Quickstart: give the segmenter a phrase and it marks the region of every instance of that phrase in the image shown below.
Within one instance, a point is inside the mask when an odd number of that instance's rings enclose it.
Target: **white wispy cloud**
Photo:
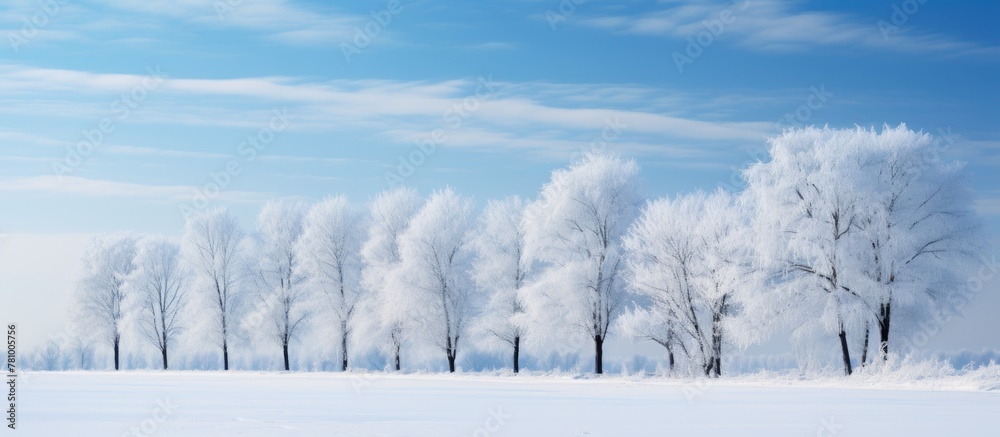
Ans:
[[[515,44],[508,42],[485,42],[487,43],[473,44],[475,45],[466,46],[467,48],[477,50],[491,51],[500,50],[510,50],[515,48],[517,46]]]
[[[153,185],[107,180],[102,180],[73,176],[64,176],[45,175],[30,177],[0,180],[0,192],[26,192],[96,197],[139,198],[180,202],[189,200],[199,193],[198,187],[181,185]],[[245,202],[256,203],[275,197],[270,193],[229,190],[223,190],[216,196],[220,200],[237,203]]]
[[[632,34],[666,36],[681,39],[692,37],[706,30],[705,20],[718,21],[723,10],[728,10],[732,18],[731,22],[723,26],[720,38],[749,49],[765,51],[804,51],[819,46],[863,47],[908,52],[953,55],[995,55],[1000,53],[1000,48],[962,40],[945,34],[922,32],[913,24],[904,24],[886,32],[879,28],[880,19],[891,26],[891,10],[887,8],[885,16],[861,17],[835,12],[799,10],[799,3],[775,0],[745,0],[721,3],[686,0],[663,2],[664,7],[656,11],[630,15],[612,15],[596,17],[580,17],[579,22],[584,26]]]
[[[265,125],[273,108],[286,108],[295,117],[291,129],[331,130],[360,129],[376,133],[404,129],[416,131],[477,129],[497,134],[519,132],[520,144],[547,144],[529,136],[534,132],[547,132],[565,139],[591,135],[602,130],[608,122],[622,123],[629,134],[649,136],[648,140],[663,143],[668,139],[747,141],[758,142],[774,128],[771,121],[731,121],[699,117],[669,98],[671,92],[634,86],[581,84],[510,83],[481,78],[437,81],[340,80],[318,82],[288,77],[270,77],[211,79],[170,77],[151,93],[157,93],[156,103],[144,105],[130,116],[129,123],[204,124],[253,128]],[[144,82],[144,75],[91,73],[82,71],[35,68],[18,65],[0,65],[0,91],[9,90],[17,95],[20,105],[3,105],[5,99],[0,96],[0,113],[16,109],[18,113],[60,114],[94,118],[94,95],[115,96]],[[476,146],[476,141],[462,142],[467,136],[453,135],[448,146]]]
[[[102,147],[102,152],[129,155],[136,155],[183,158],[231,158],[231,155],[217,153],[194,151],[173,150],[150,147],[125,145],[107,145]]]
[[[49,2],[59,6],[42,6],[49,3],[32,0],[5,0],[0,13],[0,19],[12,26],[20,26],[23,20],[42,14],[48,21],[32,35],[31,43],[66,40],[102,43],[147,44],[169,40],[170,29],[180,23],[200,29],[231,29],[249,32],[262,39],[293,45],[335,45],[354,37],[357,27],[363,26],[372,17],[362,14],[350,13],[327,5],[306,7],[289,0],[243,0],[239,1],[209,0],[90,0]],[[20,27],[8,27],[2,34],[21,32]],[[379,39],[390,39],[387,30]],[[123,31],[131,36],[122,38]]]

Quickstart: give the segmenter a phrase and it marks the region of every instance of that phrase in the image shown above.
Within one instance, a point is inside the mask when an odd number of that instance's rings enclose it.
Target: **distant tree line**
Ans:
[[[155,347],[167,369],[170,348],[183,336],[192,336],[217,347],[220,367],[228,370],[236,338],[250,338],[249,346],[279,349],[287,371],[293,346],[311,329],[334,350],[344,371],[358,349],[379,350],[395,370],[403,368],[405,349],[417,344],[437,350],[453,373],[460,353],[470,348],[506,350],[514,372],[519,371],[522,347],[582,334],[593,342],[594,372],[602,373],[605,340],[616,334],[662,345],[669,368],[710,376],[722,375],[724,353],[760,342],[786,329],[798,344],[836,344],[846,374],[875,360],[885,360],[901,341],[941,311],[952,311],[967,298],[966,271],[983,253],[981,230],[960,164],[941,161],[933,137],[901,127],[880,130],[812,128],[790,130],[770,140],[770,161],[753,163],[742,172],[747,186],[739,192],[701,192],[646,200],[637,163],[611,154],[588,153],[567,168],[556,170],[533,201],[514,196],[488,201],[480,212],[473,201],[447,187],[424,198],[404,186],[379,193],[364,208],[339,195],[311,204],[285,200],[270,201],[260,209],[254,230],[246,231],[233,213],[223,207],[189,215],[182,238],[117,233],[94,238],[86,253],[73,307],[79,343],[109,348],[119,370],[123,334],[134,335]]]

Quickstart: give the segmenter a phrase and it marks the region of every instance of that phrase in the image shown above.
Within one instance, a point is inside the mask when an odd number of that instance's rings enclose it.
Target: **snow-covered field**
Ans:
[[[600,379],[532,376],[337,374],[333,373],[300,374],[180,372],[158,373],[66,373],[25,374],[20,389],[19,435],[30,436],[285,436],[395,435],[422,436],[612,436],[659,435],[822,436],[885,435],[997,435],[1000,392],[941,388],[938,382],[904,388],[835,387],[836,382],[813,382],[732,380],[708,383],[614,377]]]

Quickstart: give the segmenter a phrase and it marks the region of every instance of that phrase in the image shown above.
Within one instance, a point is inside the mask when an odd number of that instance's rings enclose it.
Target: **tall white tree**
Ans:
[[[513,349],[512,367],[515,373],[519,372],[519,358],[522,341],[530,326],[526,319],[526,313],[521,294],[530,268],[530,262],[525,251],[525,235],[522,217],[527,203],[519,197],[511,196],[499,201],[490,201],[481,215],[475,244],[477,255],[474,265],[474,277],[479,288],[489,293],[489,302],[479,324],[491,337]]]
[[[893,314],[909,315],[895,330],[905,332],[936,311],[953,311],[966,297],[962,295],[965,267],[975,264],[983,249],[979,223],[974,212],[974,203],[963,179],[961,164],[944,162],[937,155],[937,145],[931,135],[912,131],[901,125],[895,128],[884,127],[882,131],[857,129],[849,133],[865,146],[870,158],[865,160],[865,184],[870,188],[865,212],[861,221],[862,235],[871,252],[869,273],[874,284],[865,295],[866,304],[875,314],[870,326],[877,329],[879,354],[884,361],[888,358],[890,333],[893,329]],[[861,362],[866,363],[870,331],[866,325],[864,349]]]
[[[350,204],[345,195],[325,199],[312,207],[304,219],[303,232],[297,247],[302,264],[303,272],[309,277],[309,281],[325,302],[338,333],[343,371],[348,369],[348,340],[355,326],[355,312],[362,295],[362,288],[360,283],[361,271],[362,213]]]
[[[209,331],[202,333],[221,348],[224,371],[229,369],[229,348],[233,332],[238,326],[239,311],[243,299],[244,289],[241,285],[243,260],[242,245],[245,235],[235,215],[225,208],[217,208],[189,216],[186,223],[183,239],[184,257],[194,273],[192,304],[202,308],[205,317],[209,319]]]
[[[304,286],[305,278],[300,267],[301,261],[295,247],[303,232],[303,222],[308,206],[300,202],[274,200],[264,205],[257,218],[257,241],[254,249],[257,259],[249,275],[257,293],[256,307],[244,320],[245,328],[263,340],[277,343],[281,347],[285,371],[290,369],[289,346],[298,337],[312,311],[309,305],[308,288]]]
[[[603,347],[612,323],[624,307],[625,295],[623,283],[620,279],[623,264],[621,256],[621,240],[634,218],[641,203],[641,184],[638,165],[632,160],[624,160],[614,155],[589,153],[566,169],[554,171],[549,182],[543,187],[537,200],[527,207],[525,215],[526,247],[531,258],[547,263],[552,270],[546,276],[562,277],[563,286],[555,288],[560,295],[556,300],[563,305],[567,324],[592,338],[595,348],[595,373],[603,373]],[[544,300],[539,297],[529,302]]]
[[[625,239],[629,259],[628,282],[632,290],[649,301],[648,309],[638,308],[624,319],[624,328],[635,336],[652,340],[666,347],[672,363],[675,347],[694,361],[705,375],[720,376],[727,319],[733,315],[734,297],[753,282],[753,268],[745,217],[731,195],[721,190],[709,195],[699,192],[672,200],[664,198],[649,203]]]
[[[961,177],[961,166],[937,161],[934,141],[929,135],[914,132],[902,126],[882,130],[811,128],[789,131],[772,141],[771,161],[747,169],[748,191],[758,204],[758,220],[765,242],[767,262],[782,274],[775,282],[780,307],[796,307],[785,314],[800,314],[796,326],[813,326],[816,319],[826,331],[838,334],[846,374],[853,370],[847,331],[863,332],[862,363],[867,362],[870,330],[878,330],[880,356],[887,357],[889,337],[900,310],[909,316],[902,320],[904,330],[934,311],[942,311],[962,300],[960,274],[981,249],[977,239],[978,228],[970,197]]]
[[[370,338],[387,354],[394,358],[394,366],[397,371],[401,370],[401,349],[410,337],[408,309],[404,303],[408,294],[412,294],[412,290],[404,285],[395,286],[385,281],[389,274],[397,268],[401,260],[399,243],[401,237],[409,227],[411,220],[422,207],[424,201],[414,189],[402,187],[398,187],[391,190],[380,193],[370,202],[369,209],[370,213],[368,235],[361,252],[363,264],[362,285],[368,292],[361,304],[367,317],[362,321],[367,326]]]
[[[871,284],[865,272],[868,251],[859,237],[868,191],[864,172],[865,148],[849,130],[811,128],[790,130],[771,140],[771,161],[754,164],[744,172],[748,193],[757,205],[756,226],[762,237],[759,242],[764,264],[777,273],[768,300],[775,309],[794,306],[795,310],[784,310],[784,321],[795,326],[798,337],[813,328],[838,336],[844,370],[849,375],[853,370],[847,331],[864,325],[867,315],[861,306],[860,293]]]
[[[471,275],[471,263],[474,253],[471,242],[474,217],[472,200],[458,195],[450,188],[431,195],[427,202],[413,218],[408,228],[400,237],[400,262],[398,267],[390,276],[390,281],[413,290],[416,306],[413,310],[419,327],[432,343],[446,353],[450,373],[455,371],[460,341],[467,331],[477,309],[477,295]]]
[[[191,274],[182,263],[180,245],[164,237],[158,236],[146,236],[139,240],[135,261],[135,268],[128,277],[127,284],[129,291],[127,300],[137,331],[161,353],[163,370],[168,368],[168,353],[169,345],[175,342],[182,329],[181,313],[186,305],[188,280]]]
[[[107,344],[113,349],[114,370],[120,369],[120,349],[122,337],[122,324],[126,314],[123,307],[123,303],[127,294],[126,281],[133,269],[138,237],[130,233],[117,233],[95,237],[89,244],[83,256],[83,269],[76,291],[76,321],[78,325],[87,327],[86,335],[91,336],[95,341]]]

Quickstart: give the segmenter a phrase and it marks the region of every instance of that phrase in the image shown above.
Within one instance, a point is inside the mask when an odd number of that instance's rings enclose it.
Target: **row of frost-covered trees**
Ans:
[[[471,347],[503,347],[516,373],[524,344],[548,345],[570,335],[586,335],[593,343],[595,373],[603,373],[604,342],[613,334],[651,341],[663,347],[668,367],[715,377],[723,372],[724,354],[767,339],[776,332],[790,332],[795,342],[835,345],[846,373],[904,347],[906,337],[943,312],[952,311],[966,300],[966,267],[976,263],[983,249],[971,197],[962,179],[962,165],[941,160],[933,137],[901,127],[881,130],[812,128],[788,131],[770,141],[770,161],[752,164],[743,172],[746,188],[736,194],[721,190],[646,200],[637,163],[608,154],[588,154],[568,168],[555,171],[533,201],[514,196],[487,202],[481,211],[471,199],[445,188],[425,198],[402,186],[376,195],[364,208],[339,195],[311,204],[277,199],[263,206],[250,233],[228,209],[214,209],[190,215],[181,239],[121,233],[96,237],[85,256],[75,313],[82,337],[111,349],[118,369],[123,335],[140,336],[158,350],[167,369],[169,349],[183,336],[195,336],[216,345],[222,368],[229,369],[235,338],[251,337],[253,345],[272,345],[288,370],[290,353],[307,330],[321,330],[346,371],[355,348],[377,349],[397,371],[404,365],[403,350],[416,343],[436,349],[454,372],[459,353]]]

